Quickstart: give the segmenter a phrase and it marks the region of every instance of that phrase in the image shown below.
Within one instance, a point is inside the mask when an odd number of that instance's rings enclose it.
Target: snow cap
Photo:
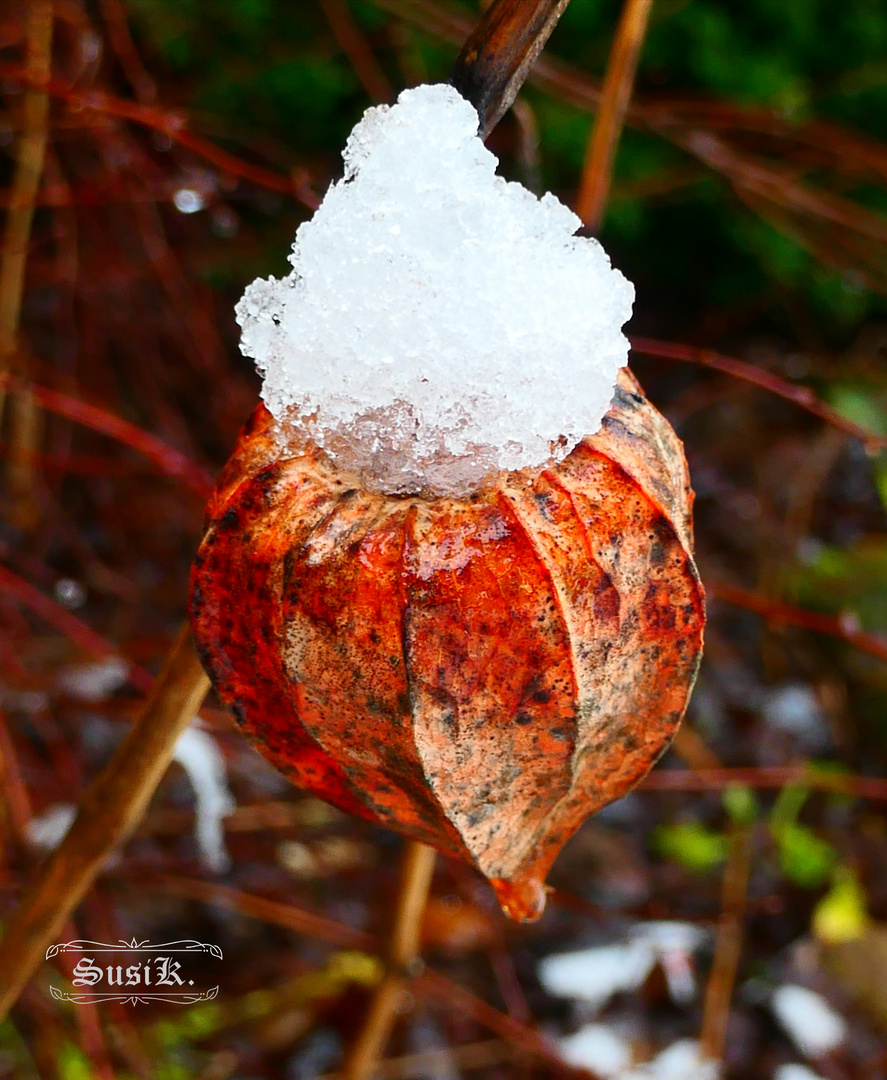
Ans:
[[[454,88],[444,85],[426,85],[402,92],[396,105],[369,108],[350,136],[344,152],[345,178],[331,186],[313,218],[298,229],[288,277],[255,281],[235,309],[243,331],[241,347],[264,375],[263,399],[284,432],[308,435],[342,466],[358,470],[370,487],[391,492],[466,493],[493,470],[523,468],[562,458],[581,438],[598,430],[629,348],[620,329],[630,314],[634,291],[595,239],[575,237],[581,219],[549,193],[540,199],[520,185],[495,176],[497,161],[477,136],[477,112]]]

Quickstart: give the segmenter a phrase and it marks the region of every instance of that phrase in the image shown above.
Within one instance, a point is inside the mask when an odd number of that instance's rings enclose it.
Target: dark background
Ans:
[[[775,985],[799,981],[825,994],[851,1027],[845,1046],[810,1067],[832,1079],[885,1076],[887,937],[887,719],[887,463],[881,442],[849,436],[839,418],[887,435],[887,7],[873,0],[655,0],[600,240],[638,290],[631,334],[678,344],[684,361],[636,355],[631,365],[684,440],[696,489],[698,562],[711,599],[706,659],[684,736],[641,790],[585,826],[556,865],[549,911],[536,927],[508,926],[474,872],[440,859],[424,941],[430,964],[519,1022],[559,1035],[575,1030],[582,1016],[541,990],[535,966],[547,954],[619,939],[640,920],[690,920],[712,930],[695,957],[700,993],[692,1004],[672,1003],[658,968],[639,992],[617,998],[601,1016],[628,1033],[639,1061],[704,1028],[703,1001],[724,904],[745,904],[743,942],[726,1040],[726,1075],[768,1078],[779,1064],[804,1060],[766,1004]],[[55,6],[49,145],[29,245],[18,351],[7,361],[22,383],[57,390],[28,412],[8,396],[0,436],[0,752],[4,765],[0,905],[8,913],[37,858],[26,821],[79,798],[139,708],[146,669],[155,672],[185,613],[188,567],[201,532],[201,486],[223,462],[258,393],[258,379],[238,351],[232,306],[253,277],[283,274],[295,229],[341,171],[340,148],[365,107],[417,82],[443,80],[479,9],[451,0],[125,0],[61,0]],[[375,969],[348,929],[385,933],[400,840],[342,816],[287,786],[244,743],[213,700],[202,715],[224,753],[237,809],[226,821],[231,870],[216,876],[200,866],[192,833],[192,789],[176,765],[164,780],[145,822],[78,911],[71,935],[101,940],[194,937],[222,945],[225,969],[219,1001],[189,1009],[61,1005],[48,995],[66,972],[45,966],[0,1032],[0,1072],[16,1077],[312,1077],[335,1069],[360,1020]],[[620,3],[572,0],[535,74],[490,139],[506,176],[573,202]],[[515,1057],[515,1040],[420,985],[387,1053],[392,1058],[450,1046],[442,1066],[423,1057],[396,1075],[556,1076],[552,1063]],[[0,8],[0,179],[8,196],[23,124],[23,36],[27,5],[9,0]],[[104,656],[123,657],[131,674],[84,701],[81,675]],[[751,846],[751,874],[741,896],[721,893],[725,866],[737,835]],[[784,396],[703,366],[710,349],[744,361]],[[120,417],[182,455],[148,455],[131,428],[99,433],[100,417]],[[328,941],[296,930],[305,909],[334,920]],[[800,389],[836,411],[837,425],[784,398]]]

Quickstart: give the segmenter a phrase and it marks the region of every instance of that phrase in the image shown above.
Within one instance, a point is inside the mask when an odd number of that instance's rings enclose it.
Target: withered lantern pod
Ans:
[[[681,442],[624,368],[602,427],[555,466],[496,474],[468,498],[396,496],[367,492],[355,475],[337,469],[323,451],[303,440],[287,445],[263,405],[254,412],[217,484],[191,582],[191,611],[196,642],[216,688],[258,750],[295,783],[340,808],[473,863],[490,881],[506,914],[518,920],[536,919],[544,907],[544,877],[561,847],[590,814],[624,794],[643,777],[667,746],[684,712],[702,652],[703,589],[692,559],[691,492]]]

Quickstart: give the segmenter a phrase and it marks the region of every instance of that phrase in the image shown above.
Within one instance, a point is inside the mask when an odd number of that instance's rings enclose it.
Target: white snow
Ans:
[[[585,1026],[575,1033],[559,1040],[559,1050],[562,1057],[570,1064],[580,1068],[586,1068],[605,1080],[621,1078],[631,1064],[632,1058],[631,1044],[619,1035],[608,1025],[593,1023]]]
[[[771,1007],[777,1019],[800,1052],[806,1056],[815,1059],[837,1048],[847,1036],[847,1025],[843,1018],[818,994],[804,987],[794,984],[785,984],[776,989],[771,1000]]]
[[[540,982],[550,994],[586,1003],[597,1012],[617,993],[633,991],[643,984],[655,962],[655,953],[646,942],[635,941],[630,943],[606,945],[574,953],[549,956],[540,963],[538,971]]]
[[[633,928],[632,936],[647,943],[654,953],[654,959],[659,961],[665,975],[670,997],[676,1005],[689,1005],[696,998],[696,986],[693,961],[693,953],[700,948],[709,935],[705,930],[693,924],[674,921],[650,921]]]
[[[559,1040],[559,1050],[565,1061],[574,1066],[587,1069],[606,1080],[718,1080],[721,1070],[718,1062],[701,1058],[698,1041],[690,1039],[680,1040],[665,1048],[650,1061],[631,1067],[633,1052],[631,1042],[616,1033],[611,1026],[590,1023],[571,1036]]]
[[[650,1062],[624,1075],[620,1080],[716,1080],[720,1074],[719,1062],[701,1058],[698,1041],[684,1038],[666,1048]]]
[[[96,702],[104,700],[126,683],[130,670],[130,664],[120,657],[110,656],[98,661],[68,666],[62,669],[56,677],[56,686],[71,697],[87,702]]]
[[[791,1063],[783,1065],[778,1067],[774,1074],[773,1080],[823,1080],[825,1079],[804,1065]]]
[[[541,198],[495,175],[497,161],[477,136],[477,112],[452,87],[434,84],[403,92],[396,106],[369,109],[346,143],[344,179],[330,188],[313,219],[298,228],[289,277],[254,281],[236,308],[243,348],[264,375],[263,397],[286,439],[310,436],[344,467],[358,470],[368,485],[386,490],[464,493],[495,469],[516,469],[563,457],[581,438],[598,430],[629,346],[620,329],[630,314],[634,288],[611,264],[597,240],[574,237],[581,220],[549,193]]]
[[[540,963],[538,972],[541,983],[550,994],[584,1002],[597,1012],[617,993],[634,991],[642,985],[657,962],[662,965],[672,1000],[679,1005],[689,1004],[695,997],[696,989],[693,971],[693,952],[701,946],[707,937],[706,931],[692,924],[679,922],[651,921],[633,926],[627,941],[595,947],[578,952],[549,956]]]
[[[796,738],[807,748],[812,750],[821,749],[829,744],[829,729],[826,715],[813,688],[805,683],[788,682],[765,692],[761,708],[762,715],[768,724]]]
[[[71,803],[63,802],[50,805],[41,814],[30,819],[25,828],[25,835],[29,844],[39,851],[48,852],[54,850],[63,840],[75,818],[77,813],[77,806]]]
[[[180,736],[175,746],[173,760],[179,763],[188,775],[195,797],[195,835],[201,859],[208,870],[221,873],[228,869],[231,862],[225,847],[222,819],[235,808],[234,800],[228,788],[224,760],[212,736],[191,724]]]

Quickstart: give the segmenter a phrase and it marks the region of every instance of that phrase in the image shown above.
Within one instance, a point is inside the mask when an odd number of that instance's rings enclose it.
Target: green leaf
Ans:
[[[877,393],[873,393],[870,387],[845,383],[831,386],[828,391],[828,399],[833,408],[844,417],[878,434],[887,434],[887,409],[878,399]]]
[[[839,868],[836,872],[832,887],[816,906],[812,920],[812,927],[816,938],[829,944],[838,944],[855,940],[863,936],[870,922],[867,912],[867,898],[855,875],[848,868]]]
[[[724,834],[710,829],[699,822],[689,821],[659,826],[653,832],[652,843],[655,850],[666,859],[679,863],[689,870],[696,873],[705,873],[711,871],[726,860],[729,842]]]
[[[93,1080],[95,1075],[88,1059],[78,1047],[72,1043],[66,1042],[59,1051],[57,1062],[59,1080]]]
[[[819,837],[808,827],[794,823],[783,826],[775,837],[778,844],[780,868],[785,877],[791,882],[804,888],[816,888],[822,886],[829,879],[837,862],[837,853],[833,846]]]
[[[726,811],[733,822],[739,825],[752,825],[759,815],[759,804],[757,798],[752,789],[744,785],[734,784],[725,789],[722,799]]]

